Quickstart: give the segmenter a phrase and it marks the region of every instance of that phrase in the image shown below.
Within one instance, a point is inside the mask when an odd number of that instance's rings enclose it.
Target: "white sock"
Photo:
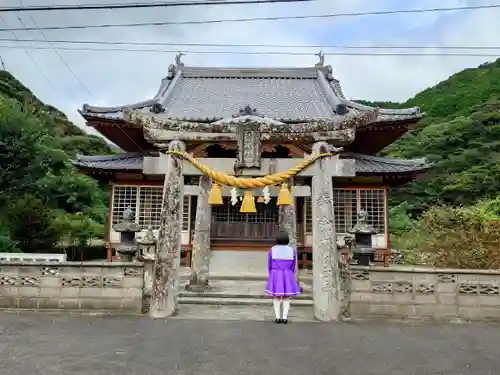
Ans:
[[[289,310],[290,308],[290,300],[284,300],[283,303],[283,313],[282,317],[283,319],[287,319]]]
[[[278,299],[274,299],[273,302],[274,309],[275,313],[276,319],[279,319],[280,317],[280,309],[281,301]]]

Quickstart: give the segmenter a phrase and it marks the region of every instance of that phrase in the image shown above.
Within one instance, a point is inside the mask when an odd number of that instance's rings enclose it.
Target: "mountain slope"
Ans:
[[[28,89],[8,72],[0,71],[0,252],[18,251],[29,252],[53,252],[57,244],[82,246],[95,237],[102,238],[107,213],[105,192],[96,181],[78,172],[69,161],[76,153],[93,154],[109,154],[114,150],[101,138],[89,135],[68,120],[65,115],[54,107],[44,104]]]
[[[14,100],[19,103],[22,107],[31,107],[33,111],[33,116],[41,116],[47,119],[44,123],[51,135],[60,140],[60,148],[73,157],[78,153],[89,155],[113,153],[114,149],[105,140],[97,136],[88,134],[69,120],[64,113],[53,107],[42,102],[24,85],[12,75],[8,72],[4,70],[0,70],[0,96]]]
[[[383,155],[409,158],[426,156],[434,165],[423,181],[418,181],[398,189],[398,193],[393,195],[392,204],[398,204],[404,201],[408,202],[411,210],[418,214],[432,205],[442,203],[455,205],[472,204],[481,199],[494,198],[500,196],[500,182],[496,176],[500,175],[500,59],[495,62],[480,65],[479,67],[462,71],[441,82],[435,86],[425,90],[398,106],[403,107],[419,106],[427,114],[419,124],[417,129],[383,151]]]

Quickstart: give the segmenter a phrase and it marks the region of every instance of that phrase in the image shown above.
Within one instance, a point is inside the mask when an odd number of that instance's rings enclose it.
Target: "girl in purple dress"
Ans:
[[[265,290],[267,294],[274,297],[273,303],[276,319],[276,323],[287,323],[290,306],[291,297],[296,296],[300,294],[300,289],[295,276],[296,258],[296,251],[289,244],[289,237],[287,233],[280,233],[276,239],[276,245],[271,248],[268,254],[268,278],[267,285]],[[283,308],[282,315],[280,312],[282,304]]]

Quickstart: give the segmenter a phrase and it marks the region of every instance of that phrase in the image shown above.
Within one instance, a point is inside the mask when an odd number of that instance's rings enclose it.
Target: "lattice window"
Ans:
[[[226,197],[223,205],[212,206],[212,217],[214,221],[223,222],[237,222],[260,223],[277,223],[279,216],[279,208],[277,207],[275,198],[271,198],[272,200],[268,204],[262,203],[256,203],[257,213],[240,213],[241,204],[241,200],[233,206]]]
[[[358,210],[358,201],[357,196],[358,190],[354,189],[334,189],[333,200],[334,198],[334,206],[336,221],[336,229],[337,233],[348,233],[353,227],[356,223],[356,217]]]
[[[312,212],[311,197],[305,197],[304,203],[305,223],[305,228],[306,234],[311,234],[312,232]]]
[[[191,201],[191,196],[184,196],[183,203],[183,209],[182,226],[182,230],[187,231],[189,231],[190,227],[190,218],[192,199]]]
[[[155,230],[159,229],[163,195],[163,186],[137,186],[115,185],[113,189],[112,216],[112,225],[117,224],[122,220],[124,211],[129,207],[135,212],[136,221],[143,229],[147,229],[150,225]],[[185,196],[183,202],[183,217],[182,230],[189,230],[189,213],[191,209],[189,196]]]
[[[113,191],[112,214],[112,223],[113,225],[117,224],[122,221],[124,212],[127,208],[131,208],[135,212],[137,212],[138,192],[138,188],[135,186],[114,186]]]
[[[380,189],[376,190],[359,190],[359,210],[365,210],[368,214],[368,220],[369,224],[373,226],[379,233],[384,233],[385,229],[385,190]]]
[[[154,229],[158,229],[160,224],[160,216],[162,207],[163,191],[163,187],[157,186],[141,186],[139,189],[139,209],[138,222],[142,229],[147,229],[150,225]]]
[[[366,210],[369,216],[368,221],[380,234],[385,232],[385,189],[335,189],[333,194],[336,223],[336,231],[339,235],[347,233],[353,228],[356,223],[357,214],[361,209]],[[312,216],[311,197],[306,197],[305,202],[305,206],[306,234],[312,234]]]

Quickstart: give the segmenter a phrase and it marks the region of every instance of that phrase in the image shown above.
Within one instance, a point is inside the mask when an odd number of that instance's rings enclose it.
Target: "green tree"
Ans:
[[[51,252],[54,246],[59,240],[61,236],[54,225],[54,218],[49,208],[40,200],[30,195],[25,195],[7,207],[6,217],[10,228],[10,237],[23,252],[33,253],[40,252]]]

